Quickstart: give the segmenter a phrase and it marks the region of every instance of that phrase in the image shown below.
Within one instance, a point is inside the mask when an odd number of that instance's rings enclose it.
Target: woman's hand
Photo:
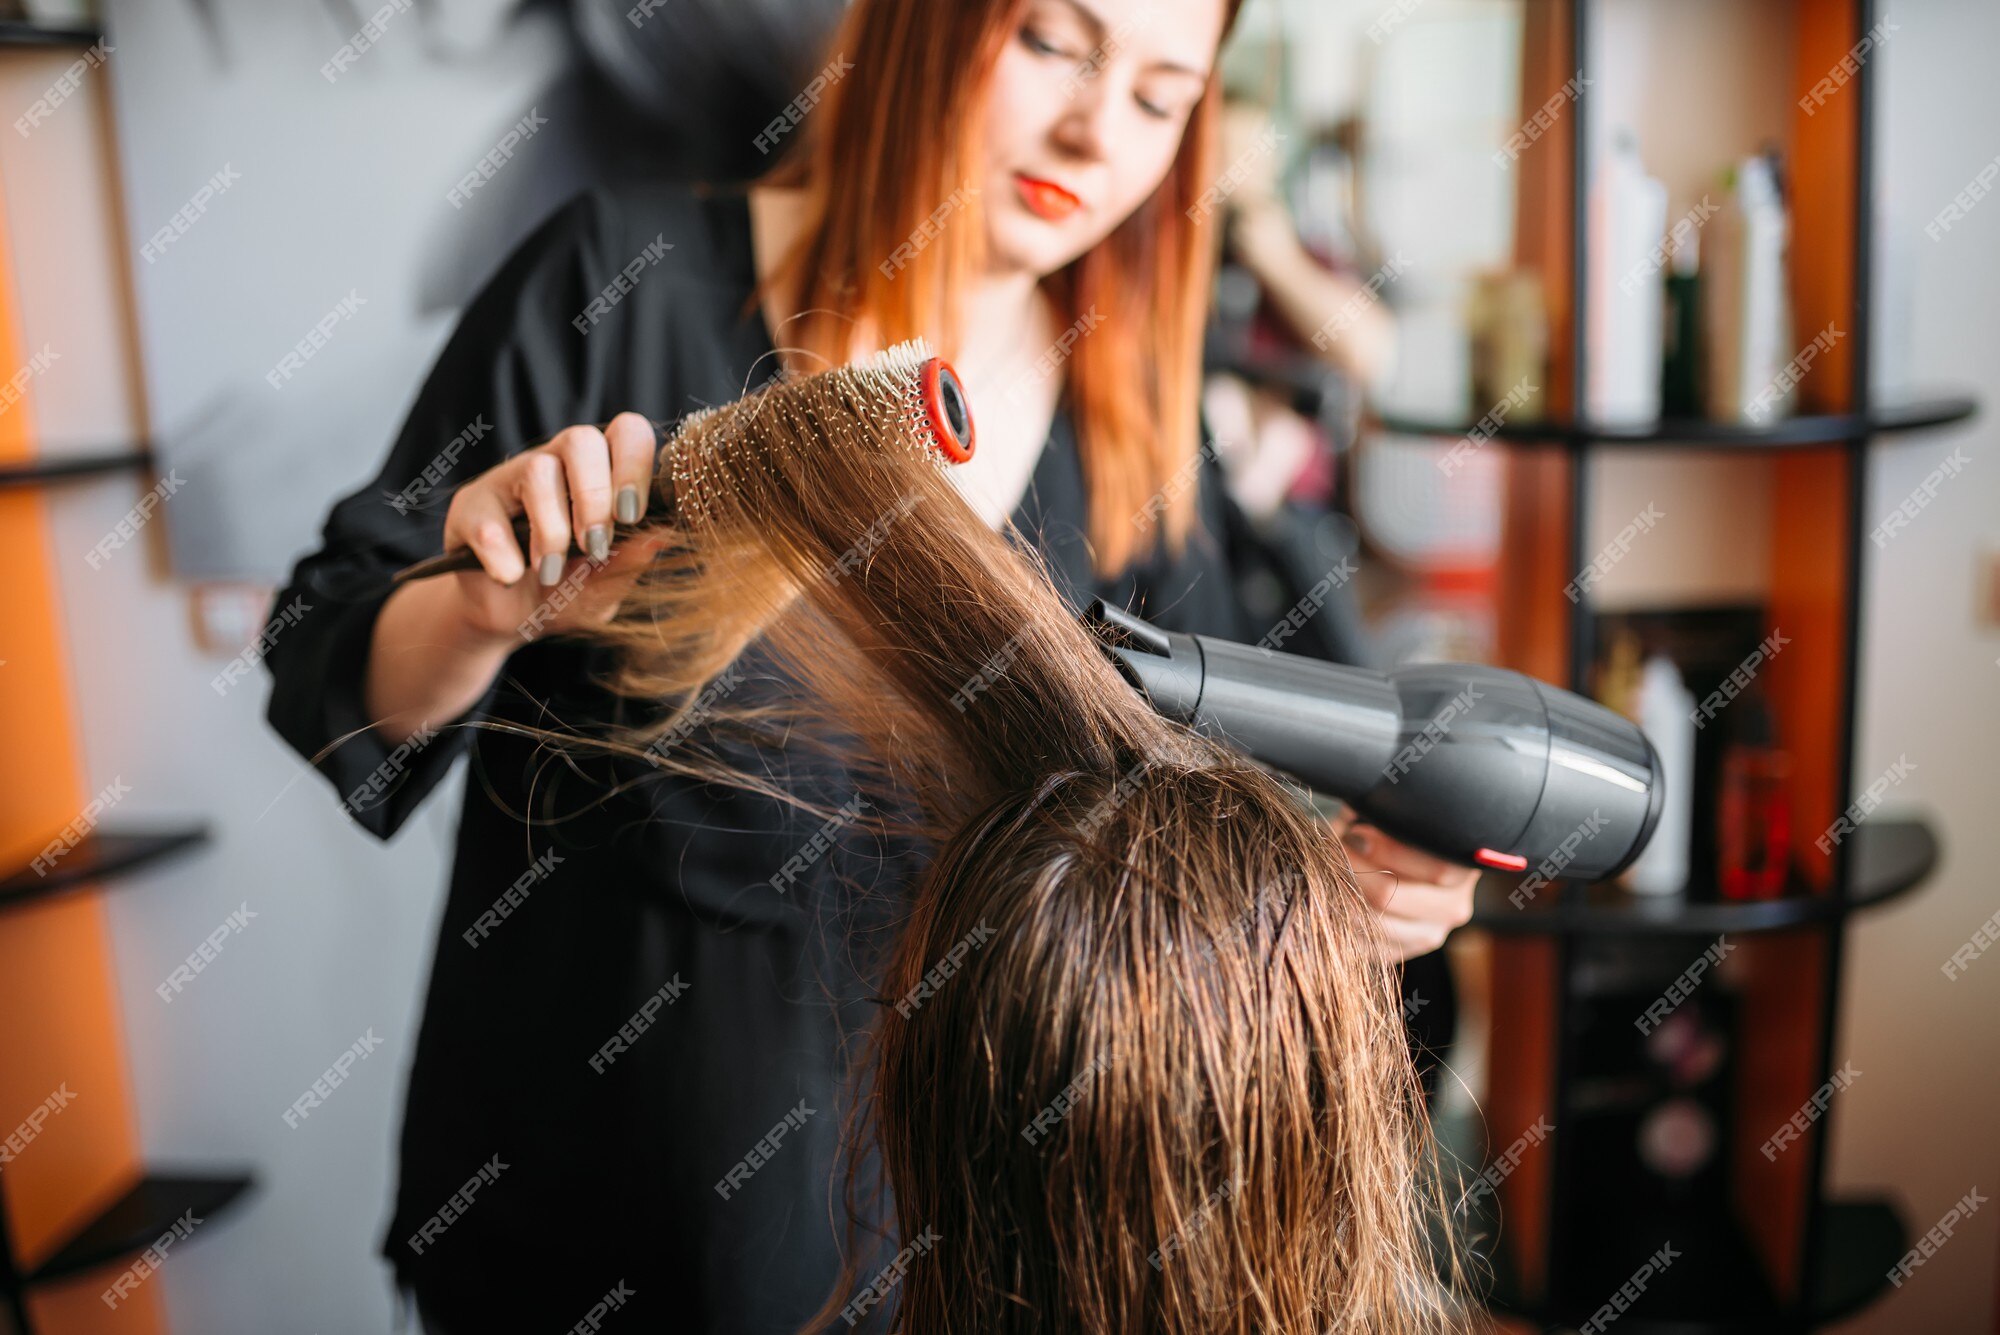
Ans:
[[[655,549],[633,543],[614,555],[609,548],[613,521],[631,525],[643,517],[653,484],[655,434],[651,421],[634,411],[617,415],[603,430],[588,424],[570,426],[542,445],[525,450],[466,483],[454,493],[445,523],[443,548],[471,547],[481,568],[453,576],[459,620],[472,635],[516,644],[609,618]],[[531,530],[526,553],[513,532],[514,517],[525,513]],[[573,542],[586,556],[570,555]]]
[[[1357,886],[1379,917],[1386,946],[1398,960],[1407,960],[1439,949],[1451,931],[1471,920],[1474,890],[1481,874],[1478,869],[1459,866],[1405,845],[1372,826],[1353,823],[1351,815],[1335,826],[1355,873]]]

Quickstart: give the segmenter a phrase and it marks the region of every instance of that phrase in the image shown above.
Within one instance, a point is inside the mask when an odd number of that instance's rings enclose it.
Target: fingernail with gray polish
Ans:
[[[616,516],[618,523],[631,524],[638,522],[641,516],[640,500],[637,487],[633,485],[626,485],[619,490],[616,500]]]
[[[610,531],[608,526],[599,524],[590,528],[585,535],[585,550],[591,560],[601,562],[608,558],[610,547]]]
[[[554,586],[561,580],[565,559],[562,553],[552,552],[544,555],[540,560],[538,570],[538,579],[543,586]]]

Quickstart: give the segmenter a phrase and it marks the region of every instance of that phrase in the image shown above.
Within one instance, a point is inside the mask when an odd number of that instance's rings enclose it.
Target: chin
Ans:
[[[1007,216],[995,217],[991,220],[988,243],[991,267],[1000,270],[1026,270],[1041,278],[1060,270],[1089,248],[1087,244],[1072,228],[1052,225],[1030,214],[1010,210]]]

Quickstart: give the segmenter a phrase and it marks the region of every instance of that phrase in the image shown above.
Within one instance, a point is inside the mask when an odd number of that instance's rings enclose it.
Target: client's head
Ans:
[[[1134,1333],[1426,1330],[1444,1327],[1419,1200],[1424,1126],[1392,978],[1340,847],[1301,796],[1231,752],[1160,718],[1110,664],[1038,567],[984,525],[910,442],[911,423],[839,378],[844,372],[790,383],[693,423],[669,465],[681,500],[662,556],[606,633],[621,647],[625,689],[679,705],[659,726],[680,727],[693,703],[718,716],[711,684],[753,638],[799,683],[798,706],[781,723],[801,745],[815,732],[855,751],[881,792],[936,847],[880,985],[884,1001],[870,1050],[868,1130],[891,1191],[904,1254],[891,1297],[903,1331]],[[849,1284],[822,1319],[874,1306],[873,1290]],[[920,360],[906,349],[870,372],[892,381]]]

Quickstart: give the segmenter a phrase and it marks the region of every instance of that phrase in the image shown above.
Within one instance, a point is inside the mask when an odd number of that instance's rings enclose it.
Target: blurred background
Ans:
[[[1234,492],[1277,556],[1243,593],[1274,622],[1324,578],[1302,633],[1351,661],[1492,660],[1589,693],[1638,718],[1660,748],[1674,793],[1649,853],[1615,886],[1493,875],[1451,949],[1462,1014],[1438,1113],[1448,1147],[1492,1185],[1473,1201],[1491,1306],[1523,1330],[1575,1330],[1664,1243],[1678,1254],[1617,1317],[1621,1330],[2000,1331],[2000,1226],[1977,1194],[2000,1185],[2000,963],[1980,959],[1995,932],[2000,681],[2000,474],[1990,413],[2000,380],[2000,83],[2000,7],[1968,0],[1249,0],[1222,67],[1231,98],[1205,415]],[[372,474],[461,308],[512,247],[576,189],[645,172],[739,178],[766,167],[755,136],[819,69],[838,0],[395,0],[0,0],[0,469],[0,1331],[384,1332],[395,1319],[378,1239],[388,1217],[406,1066],[437,926],[455,796],[433,800],[391,847],[364,836],[263,722],[269,595],[335,499]],[[280,1114],[360,1034],[380,1044],[324,1114],[294,1128]],[[166,1260],[113,1309],[99,1295],[164,1237]]]

